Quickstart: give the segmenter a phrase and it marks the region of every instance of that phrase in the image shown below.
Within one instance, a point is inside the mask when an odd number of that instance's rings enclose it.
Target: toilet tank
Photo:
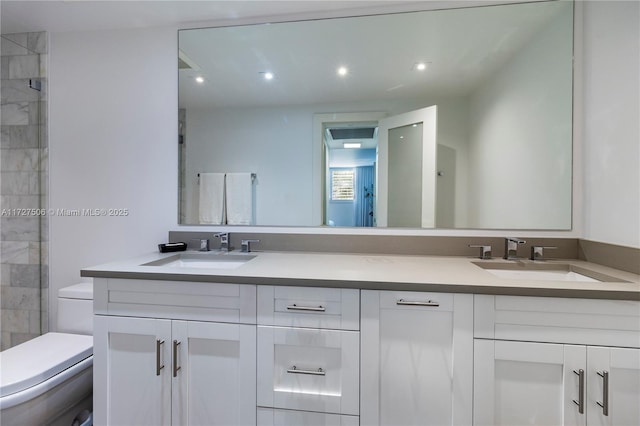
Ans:
[[[61,288],[58,292],[58,332],[66,333],[92,335],[93,333],[93,283],[81,283]]]

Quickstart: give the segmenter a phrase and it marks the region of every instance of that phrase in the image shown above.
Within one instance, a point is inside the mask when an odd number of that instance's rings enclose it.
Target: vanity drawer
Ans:
[[[259,379],[257,389],[257,405],[261,407],[313,411],[338,414],[359,415],[359,332],[350,331],[258,326],[257,349],[257,372]]]
[[[474,337],[479,338],[577,344],[630,347],[640,347],[640,302],[627,300],[615,300],[514,296],[474,295]]]
[[[256,324],[256,285],[172,281],[94,278],[94,314],[192,320],[235,323]]]
[[[258,286],[258,325],[265,325],[348,330],[359,330],[360,326],[360,290],[353,289],[303,287]]]
[[[282,426],[301,425],[324,426],[359,426],[359,417],[355,416],[332,414],[304,411],[264,408],[259,407],[257,410],[257,426]]]

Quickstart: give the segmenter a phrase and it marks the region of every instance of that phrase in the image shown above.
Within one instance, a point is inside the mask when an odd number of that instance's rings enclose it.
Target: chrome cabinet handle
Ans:
[[[583,368],[578,370],[579,371],[573,370],[573,372],[578,375],[579,381],[578,400],[572,400],[578,407],[578,411],[580,414],[584,414],[584,390],[585,392],[584,385],[584,381],[585,377]]]
[[[177,373],[181,368],[178,364],[178,346],[182,343],[174,339],[173,344],[173,378],[177,377]]]
[[[600,372],[596,372],[599,376],[603,378],[603,395],[602,402],[596,401],[596,404],[602,408],[602,412],[604,416],[608,416],[609,406],[609,372],[605,371]]]
[[[285,308],[288,310],[306,311],[310,311],[325,312],[326,308],[321,305],[317,306],[318,307],[310,306],[299,306],[295,304],[291,304],[293,305],[289,305]]]
[[[164,367],[164,364],[161,364],[161,345],[165,344],[164,340],[157,339],[156,342],[156,375],[159,376],[161,371]]]
[[[325,376],[326,372],[321,368],[316,369],[318,370],[305,370],[299,369],[295,366],[294,366],[286,371],[288,372],[286,373],[297,374],[304,374],[308,375]]]
[[[398,305],[420,306],[438,307],[439,306],[439,302],[430,300],[426,301],[410,301],[402,299],[398,299],[396,303]]]

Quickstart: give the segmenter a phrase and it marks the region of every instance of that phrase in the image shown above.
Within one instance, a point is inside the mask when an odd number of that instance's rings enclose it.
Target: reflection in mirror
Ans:
[[[564,230],[571,229],[573,4],[564,0],[297,22],[185,30],[179,31],[179,223],[200,224],[203,210],[221,223],[228,223],[228,207],[241,205],[250,224],[280,226],[323,226]],[[223,183],[221,197],[211,197],[212,189],[197,178],[202,173],[219,175]],[[256,174],[245,186],[223,187],[226,177]],[[428,118],[414,116],[420,112],[433,111]]]

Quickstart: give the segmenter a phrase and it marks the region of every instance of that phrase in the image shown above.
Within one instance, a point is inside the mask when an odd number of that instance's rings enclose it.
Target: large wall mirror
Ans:
[[[282,226],[323,226],[558,230],[572,229],[572,174],[573,3],[566,0],[293,22],[183,30],[179,31],[179,224],[241,224]]]

